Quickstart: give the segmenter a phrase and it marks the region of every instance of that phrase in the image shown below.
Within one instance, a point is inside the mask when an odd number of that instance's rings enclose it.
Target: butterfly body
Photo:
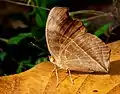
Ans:
[[[46,36],[47,44],[50,54],[55,59],[50,61],[55,64],[59,67],[64,69],[68,69],[73,71],[90,72],[108,72],[109,70],[109,60],[110,50],[107,45],[94,35],[91,34],[86,32],[86,28],[84,27],[82,22],[77,20],[73,20],[73,19],[69,17],[67,8],[55,7],[50,11],[47,21],[46,28]]]

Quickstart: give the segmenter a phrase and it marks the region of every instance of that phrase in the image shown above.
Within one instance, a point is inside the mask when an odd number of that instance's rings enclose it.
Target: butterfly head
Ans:
[[[53,56],[49,56],[49,59],[51,63],[55,64],[55,58]]]
[[[59,60],[52,56],[49,56],[49,58],[50,62],[62,68],[62,65]]]

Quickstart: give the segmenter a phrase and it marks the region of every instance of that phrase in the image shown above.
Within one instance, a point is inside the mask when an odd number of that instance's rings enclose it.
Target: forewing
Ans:
[[[50,11],[50,12],[48,16],[48,18],[46,24],[46,38],[47,44],[49,51],[50,52],[52,56],[57,57],[59,57],[60,52],[63,48],[62,49],[63,45],[63,41],[65,45],[67,43],[70,41],[69,39],[76,31],[77,30],[82,26],[82,22],[74,20],[74,21],[70,18],[68,14],[68,10],[67,8],[55,7]],[[66,37],[63,36],[66,35]]]

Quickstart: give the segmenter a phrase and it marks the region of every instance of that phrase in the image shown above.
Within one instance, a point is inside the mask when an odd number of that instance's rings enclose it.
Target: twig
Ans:
[[[80,10],[82,11],[69,12],[69,15],[72,16],[79,14],[91,14],[98,15],[105,14],[105,12],[92,10]]]
[[[27,3],[28,4],[30,4],[31,0],[28,0]]]
[[[111,12],[107,13],[101,11],[89,10],[83,10],[79,11],[71,12],[68,14],[72,17],[74,17],[74,15],[83,14],[93,14],[97,16],[95,16],[84,19],[84,21],[88,21],[93,20],[100,17],[109,16],[107,15],[113,16]]]
[[[26,4],[25,3],[17,2],[9,0],[2,0],[10,3],[11,3],[20,5],[25,6],[37,8],[39,8],[50,11],[50,9],[48,8],[38,6]]]
[[[82,11],[70,12],[69,13],[69,14],[71,17],[77,14],[93,14],[98,16],[94,16],[86,19],[83,21],[87,21],[92,20],[97,18],[106,16],[111,15],[113,16],[112,13],[106,13],[101,11],[89,10],[80,10]],[[10,3],[11,3],[20,5],[25,6],[36,8],[39,8],[50,11],[50,9],[48,8],[38,6],[34,5],[27,4],[19,2],[17,2],[10,0],[2,0]]]
[[[120,24],[120,0],[113,0],[113,12],[112,13],[114,14],[115,24]]]
[[[88,21],[96,19],[101,17],[110,16],[108,15],[113,16],[111,12],[107,13],[105,13],[100,15],[91,17],[84,19],[84,21]]]

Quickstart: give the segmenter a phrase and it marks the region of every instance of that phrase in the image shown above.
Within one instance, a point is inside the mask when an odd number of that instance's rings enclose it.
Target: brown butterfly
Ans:
[[[54,7],[50,12],[47,20],[46,27],[46,35],[47,45],[50,53],[53,58],[51,58],[51,62],[59,67],[63,69],[75,71],[88,72],[103,72],[108,73],[109,71],[109,65],[110,50],[106,44],[96,36],[86,32],[86,29],[81,21],[71,19],[68,13],[68,9],[66,8],[58,7]]]

